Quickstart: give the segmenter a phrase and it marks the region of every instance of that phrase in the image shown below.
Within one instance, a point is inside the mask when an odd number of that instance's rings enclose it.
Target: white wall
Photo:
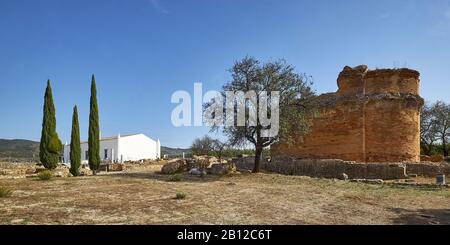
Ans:
[[[135,161],[145,159],[155,159],[160,158],[160,144],[159,140],[155,141],[151,139],[143,134],[138,134],[129,136],[121,137],[105,140],[100,140],[100,158],[102,161],[109,160],[120,162],[121,161]],[[88,142],[84,143],[81,143],[81,163],[88,163],[88,159],[86,153],[88,150]],[[64,163],[70,163],[70,145],[64,145]],[[105,158],[105,150],[107,150],[107,158]]]
[[[135,161],[145,159],[156,159],[160,157],[160,147],[157,142],[151,139],[143,134],[137,134],[139,135],[134,135],[126,137],[121,137],[119,141],[119,154],[120,152],[119,160],[122,156],[123,161]]]

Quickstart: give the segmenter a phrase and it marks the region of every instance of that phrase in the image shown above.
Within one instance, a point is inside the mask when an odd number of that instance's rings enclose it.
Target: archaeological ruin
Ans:
[[[310,133],[303,136],[297,136],[295,142],[289,144],[282,141],[271,148],[272,156],[290,156],[307,159],[338,159],[363,163],[371,163],[420,162],[420,109],[424,101],[419,95],[419,72],[409,69],[384,69],[368,70],[367,66],[362,65],[353,68],[345,67],[337,79],[338,92],[319,95],[320,107],[318,115],[313,119]]]

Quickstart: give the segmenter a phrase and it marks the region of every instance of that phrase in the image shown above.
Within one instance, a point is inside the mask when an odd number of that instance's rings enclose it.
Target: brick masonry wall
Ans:
[[[312,119],[311,132],[305,136],[296,136],[297,140],[292,145],[286,144],[282,140],[271,148],[272,155],[277,156],[285,155],[305,158],[324,159],[338,159],[368,163],[379,162],[420,162],[420,145],[419,141],[420,121],[420,107],[423,103],[423,99],[418,95],[419,87],[419,73],[413,70],[405,69],[388,69],[369,71],[366,66],[359,66],[354,68],[347,67],[339,74],[338,81],[339,90],[335,93],[324,94],[319,97],[320,105],[319,116]]]

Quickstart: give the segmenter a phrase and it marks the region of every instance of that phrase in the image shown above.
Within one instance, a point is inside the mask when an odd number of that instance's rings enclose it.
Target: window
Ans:
[[[105,149],[104,152],[104,159],[108,159],[108,149]]]

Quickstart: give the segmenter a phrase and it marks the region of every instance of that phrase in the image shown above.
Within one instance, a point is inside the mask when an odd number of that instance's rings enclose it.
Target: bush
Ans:
[[[180,174],[175,174],[171,176],[169,180],[170,181],[174,182],[178,182],[182,180],[183,178],[184,177]]]
[[[182,192],[177,192],[176,195],[176,199],[179,200],[184,199],[186,196],[186,194]]]
[[[9,197],[12,195],[12,190],[8,189],[10,188],[0,186],[0,198],[4,198]]]
[[[40,180],[48,180],[52,179],[53,175],[53,172],[49,170],[45,170],[43,171],[38,173],[38,175],[37,175]]]

